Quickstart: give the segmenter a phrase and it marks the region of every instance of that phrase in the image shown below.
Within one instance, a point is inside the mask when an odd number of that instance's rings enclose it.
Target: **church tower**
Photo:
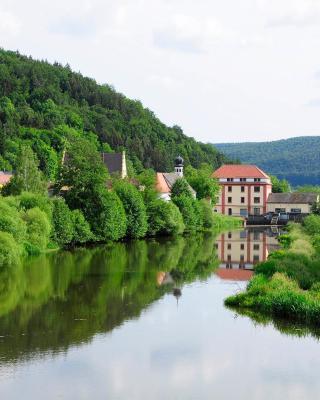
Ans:
[[[179,155],[180,156],[176,157],[175,162],[175,173],[179,175],[181,177],[183,177],[183,170],[184,162],[183,158]]]

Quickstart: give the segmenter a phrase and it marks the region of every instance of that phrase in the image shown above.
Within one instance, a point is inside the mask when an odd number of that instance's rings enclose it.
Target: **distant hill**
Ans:
[[[305,137],[298,137],[282,140],[267,142],[228,143],[214,144],[214,146],[228,157],[239,160],[244,163],[251,163],[257,165],[268,173],[275,175],[280,178],[285,178],[294,186],[305,185],[303,184],[320,185],[320,136],[307,136]]]

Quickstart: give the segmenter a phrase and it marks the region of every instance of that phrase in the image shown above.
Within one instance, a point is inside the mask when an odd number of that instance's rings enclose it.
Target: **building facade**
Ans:
[[[319,205],[319,194],[313,193],[296,192],[294,193],[273,193],[269,194],[267,204],[267,211],[277,213],[281,212],[285,213],[304,214],[309,214],[312,212],[312,208]]]
[[[272,186],[270,177],[255,165],[223,165],[213,173],[213,177],[217,179],[221,188],[215,209],[216,212],[226,215],[246,217],[249,215],[260,215],[267,212],[267,199],[272,190]]]

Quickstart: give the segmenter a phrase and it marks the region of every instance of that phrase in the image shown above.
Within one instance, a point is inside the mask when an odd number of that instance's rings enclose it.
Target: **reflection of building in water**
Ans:
[[[269,229],[268,230],[256,228],[246,229],[247,230],[229,232],[221,234],[216,242],[217,254],[221,262],[218,272],[216,273],[224,279],[246,280],[251,277],[254,264],[264,261],[268,258],[268,255],[279,247],[277,239],[278,232],[274,232]]]

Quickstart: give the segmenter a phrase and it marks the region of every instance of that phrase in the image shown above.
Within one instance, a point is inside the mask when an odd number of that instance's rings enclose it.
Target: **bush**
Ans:
[[[83,214],[80,210],[73,210],[72,212],[73,228],[74,231],[73,240],[74,243],[84,243],[88,242],[93,239],[93,235],[91,231],[89,223],[86,220]]]
[[[192,193],[190,189],[190,187],[186,179],[182,178],[178,179],[177,179],[173,185],[171,191],[171,198],[177,197],[183,195],[187,197],[192,197]]]
[[[140,238],[145,236],[147,232],[148,227],[147,220],[146,208],[143,201],[142,197],[140,193],[135,186],[127,182],[123,181],[118,181],[115,186],[115,190],[123,204],[126,213],[127,221],[127,236],[133,238]]]
[[[36,254],[37,248],[39,253],[40,252],[46,249],[48,244],[50,235],[51,227],[47,214],[43,211],[38,208],[33,208],[26,211],[23,217],[26,223],[27,227],[27,242],[26,249],[28,253]]]
[[[182,215],[185,227],[185,231],[189,232],[194,231],[200,230],[202,227],[201,211],[197,201],[190,197],[183,195],[174,197],[174,202],[179,209]]]
[[[303,220],[303,224],[306,231],[309,235],[313,235],[320,234],[320,216],[316,215],[309,215]]]
[[[17,264],[19,262],[19,258],[21,253],[21,251],[12,234],[5,232],[0,232],[0,266]]]
[[[148,222],[148,235],[152,236],[159,235],[170,235],[182,233],[184,230],[184,225],[182,216],[178,208],[174,203],[170,202],[166,202],[160,199],[156,199],[147,204]]]
[[[17,243],[21,243],[24,241],[26,234],[26,226],[24,222],[21,218],[20,213],[14,208],[9,206],[4,200],[0,199],[0,231],[3,231],[12,234]]]
[[[200,206],[202,211],[202,220],[203,228],[208,229],[213,229],[214,227],[214,216],[211,204],[206,199],[202,199],[199,203]]]
[[[70,244],[74,236],[73,220],[71,211],[65,202],[63,198],[56,198],[52,200],[53,208],[53,218],[52,220],[53,224],[53,228],[52,237],[54,241],[60,245],[65,245]]]
[[[90,224],[92,230],[98,240],[119,240],[125,236],[127,229],[127,223],[125,211],[122,203],[117,194],[113,192],[108,192],[105,188],[101,188],[94,193],[95,204],[94,208],[87,208],[84,213]]]
[[[19,201],[19,207],[25,211],[34,208],[38,208],[42,211],[44,211],[49,219],[50,221],[52,218],[52,204],[50,200],[47,196],[44,195],[27,192],[23,192],[20,196],[17,197]]]

